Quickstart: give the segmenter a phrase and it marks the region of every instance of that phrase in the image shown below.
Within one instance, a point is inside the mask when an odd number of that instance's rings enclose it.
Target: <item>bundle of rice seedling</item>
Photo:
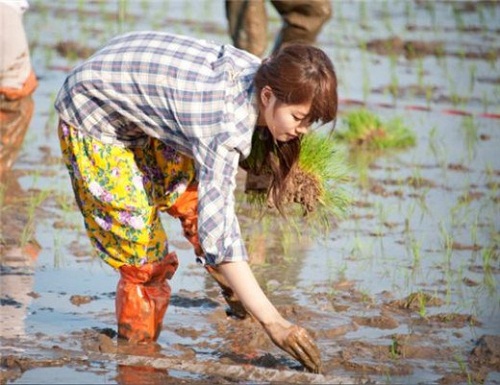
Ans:
[[[406,126],[401,118],[394,118],[386,122],[382,122],[382,120],[374,114],[364,109],[358,109],[348,113],[343,117],[344,127],[337,131],[336,136],[339,140],[347,142],[353,148],[362,148],[372,150],[380,150],[392,148],[403,148],[415,145],[416,141],[415,134]]]
[[[298,203],[306,215],[319,211],[323,214],[331,215],[337,218],[344,217],[351,201],[346,189],[349,179],[345,153],[341,149],[335,142],[332,137],[315,133],[304,136],[298,164],[290,175],[286,193],[288,202]]]
[[[289,218],[305,217],[308,222],[315,227],[319,224],[322,229],[329,228],[332,219],[341,219],[345,217],[351,201],[347,188],[350,179],[348,175],[348,168],[345,154],[331,136],[314,132],[303,136],[299,160],[289,176],[285,194],[285,204],[288,223],[293,226]],[[268,213],[273,213],[273,202],[267,199],[267,189],[255,188],[247,191],[247,200],[252,206],[256,206]],[[260,175],[259,177],[265,180],[265,175]]]

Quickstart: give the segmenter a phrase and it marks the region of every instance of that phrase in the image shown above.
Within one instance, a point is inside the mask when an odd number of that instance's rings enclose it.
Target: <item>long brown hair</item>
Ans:
[[[299,104],[311,102],[311,108],[309,114],[304,118],[311,124],[316,122],[327,123],[336,120],[338,102],[337,87],[337,78],[332,62],[321,49],[306,44],[287,44],[269,58],[265,59],[257,71],[254,80],[255,89],[258,97],[265,86],[269,86],[272,90],[277,99],[278,103],[291,104]],[[297,162],[300,154],[301,144],[301,139],[297,138],[286,142],[279,142],[274,139],[267,128],[261,127],[255,130],[252,148],[253,161],[243,163],[255,173],[268,172],[272,173],[272,181],[268,193],[277,209],[282,213],[282,193],[285,189],[288,175]],[[258,157],[262,161],[255,161]]]

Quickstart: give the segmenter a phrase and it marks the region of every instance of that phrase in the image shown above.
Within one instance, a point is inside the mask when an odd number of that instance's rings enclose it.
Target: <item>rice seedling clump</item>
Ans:
[[[402,119],[397,117],[384,122],[377,116],[373,113],[364,109],[359,109],[348,112],[343,118],[344,126],[336,133],[336,137],[340,140],[347,143],[351,148],[363,148],[371,150],[381,150],[393,148],[404,148],[416,145],[416,137],[413,131],[405,125]]]

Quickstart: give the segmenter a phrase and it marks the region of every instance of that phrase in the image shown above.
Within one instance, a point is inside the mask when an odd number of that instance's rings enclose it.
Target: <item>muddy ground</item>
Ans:
[[[2,182],[0,383],[87,383],[91,384],[238,383],[373,383],[500,384],[499,276],[500,204],[500,139],[499,2],[333,2],[335,15],[319,36],[317,44],[332,56],[340,81],[340,114],[337,126],[342,127],[342,114],[355,108],[367,108],[384,119],[399,117],[417,134],[417,145],[409,150],[378,153],[349,151],[347,159],[352,168],[352,209],[346,219],[332,219],[327,235],[319,237],[306,222],[296,221],[299,231],[275,219],[257,220],[240,199],[239,214],[258,281],[286,317],[310,330],[322,351],[324,375],[306,374],[299,364],[277,349],[253,320],[235,320],[226,314],[224,301],[214,283],[198,267],[177,223],[165,216],[164,222],[173,246],[181,258],[181,267],[172,280],[173,295],[158,344],[132,347],[116,338],[114,311],[115,272],[93,257],[60,159],[52,101],[68,70],[116,33],[133,29],[162,29],[227,42],[222,1],[125,2],[126,10],[116,2],[32,2],[25,19],[35,68],[40,84],[34,96],[35,110],[15,162]],[[270,34],[276,33],[281,24],[270,6]]]

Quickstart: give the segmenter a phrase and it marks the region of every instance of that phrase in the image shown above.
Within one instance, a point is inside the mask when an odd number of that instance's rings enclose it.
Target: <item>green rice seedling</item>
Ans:
[[[359,1],[359,18],[361,27],[367,27],[368,25],[367,21],[368,19],[368,15],[365,1],[361,1],[360,3]]]
[[[45,124],[44,131],[48,138],[54,128],[57,124],[58,114],[57,116],[57,111],[52,107],[56,97],[56,92],[52,92],[50,95],[50,101],[49,106],[48,117]]]
[[[384,25],[388,32],[392,34],[394,33],[392,22],[391,10],[389,9],[389,5],[388,1],[384,1],[383,6],[383,19]]]
[[[423,220],[425,214],[430,215],[432,216],[432,212],[427,204],[427,196],[430,190],[430,188],[425,188],[423,189],[422,190],[422,194],[421,194],[416,198],[416,202],[417,202],[420,209],[421,215],[420,219]]]
[[[408,2],[404,2],[404,12],[406,19],[406,24],[409,25],[414,24],[415,20],[415,16],[414,7],[412,3]]]
[[[472,385],[475,383],[474,380],[473,376],[469,370],[468,371],[467,365],[462,357],[460,357],[456,356],[456,360],[459,367],[460,372],[466,376],[467,380],[466,380],[467,385]]]
[[[421,242],[416,240],[413,236],[410,243],[410,246],[413,258],[413,263],[412,268],[413,270],[417,270],[420,265],[421,261],[421,252],[420,254],[421,246]]]
[[[487,30],[487,24],[486,19],[484,13],[484,8],[483,10],[484,4],[480,2],[479,1],[477,8],[476,6],[476,10],[481,27],[483,30]]]
[[[474,156],[476,146],[479,140],[478,129],[476,125],[472,116],[467,116],[463,118],[461,126],[464,133],[464,140],[466,147],[469,160],[472,160]]]
[[[377,203],[378,221],[378,227],[376,231],[377,234],[379,234],[380,244],[381,249],[382,253],[384,249],[383,241],[385,237],[382,235],[384,235],[384,231],[383,229],[387,223],[388,222],[387,217],[388,217],[387,206],[381,203],[379,203],[378,205]]]
[[[362,74],[363,84],[362,88],[363,92],[363,99],[366,103],[368,101],[368,97],[370,92],[370,70],[369,68],[367,51],[366,42],[361,43],[362,61]]]
[[[394,381],[392,379],[390,371],[387,367],[383,372],[383,375],[385,379],[385,384],[390,385],[394,383]]]
[[[477,214],[473,222],[470,230],[471,232],[471,239],[472,245],[478,245],[478,230],[479,218],[479,214]]]
[[[432,21],[433,30],[436,31],[438,30],[437,26],[436,13],[435,4],[431,2],[426,2],[424,7],[425,9],[428,13]]]
[[[399,93],[399,79],[397,73],[397,69],[398,65],[397,60],[398,60],[397,55],[391,53],[390,58],[390,80],[389,91],[393,98],[393,101],[395,104]]]
[[[461,94],[457,92],[454,91],[450,93],[450,100],[453,106],[456,107],[463,105],[467,102],[466,98]]]
[[[430,130],[428,144],[430,150],[440,167],[444,170],[446,165],[446,148],[442,141],[438,137],[438,130],[435,126]]]
[[[494,261],[498,260],[498,255],[496,251],[495,246],[490,246],[484,250],[482,254],[483,267],[483,271],[492,270],[492,266],[493,262]]]
[[[391,342],[389,349],[389,351],[391,359],[395,360],[399,358],[401,354],[401,347],[398,341],[396,336],[393,336]]]
[[[458,106],[465,101],[465,99],[458,91],[457,93],[457,88],[455,79],[449,74],[448,75],[449,88],[450,90],[449,98],[453,106],[456,107]]]
[[[363,253],[363,243],[360,238],[358,233],[356,233],[355,232],[353,245],[350,251],[350,257],[354,259],[357,259],[357,257],[362,255]]]
[[[335,135],[341,141],[347,142],[351,148],[361,148],[371,150],[383,150],[393,148],[404,148],[415,145],[416,141],[416,137],[413,131],[406,127],[402,119],[397,117],[384,122],[377,116],[373,113],[365,109],[359,109],[347,113],[343,120],[344,126],[339,129]]]
[[[497,292],[497,283],[496,278],[494,272],[490,269],[484,271],[483,282],[485,286],[488,291],[488,294],[492,297],[496,296]]]
[[[374,300],[371,296],[369,290],[364,288],[359,288],[359,292],[361,295],[361,302],[365,304],[373,304]]]
[[[54,198],[57,206],[64,212],[67,213],[76,211],[77,209],[74,197],[68,194],[62,192],[58,192],[60,193],[55,194]]]
[[[421,318],[426,318],[427,312],[426,304],[427,302],[427,298],[428,298],[423,292],[419,292],[418,299],[418,314],[419,314]]]
[[[473,64],[469,66],[469,92],[472,93],[473,93],[475,86],[476,79],[477,67],[475,63],[473,63]]]
[[[51,192],[47,190],[37,193],[32,194],[28,202],[27,209],[28,218],[26,223],[21,234],[20,241],[20,246],[25,247],[32,238],[34,233],[35,227],[34,229],[36,209],[45,201]]]
[[[451,301],[451,295],[452,291],[451,287],[452,281],[452,272],[451,259],[453,250],[452,248],[454,240],[443,224],[442,221],[439,226],[442,239],[442,243],[444,248],[445,256],[444,267],[444,271],[446,286],[446,304],[450,305]]]
[[[457,29],[461,32],[463,32],[465,28],[465,23],[463,18],[462,13],[457,7],[453,7],[453,13],[455,21],[455,25]]]
[[[498,191],[500,186],[500,183],[496,181],[495,174],[495,168],[489,163],[488,163],[485,168],[485,172],[487,180],[486,185],[488,188],[489,193],[488,194],[492,200],[495,200],[498,195]]]
[[[451,267],[451,258],[452,252],[453,238],[451,234],[447,230],[442,222],[440,222],[439,227],[442,240],[442,245],[444,249],[445,253],[445,258],[446,264],[448,271]]]
[[[347,281],[347,274],[346,276],[348,266],[347,265],[347,261],[344,260],[343,264],[336,270],[337,278],[338,281]]]
[[[423,88],[424,84],[424,79],[425,71],[423,59],[424,58],[420,57],[417,60],[417,72],[416,70],[417,76],[417,83],[420,88]]]

